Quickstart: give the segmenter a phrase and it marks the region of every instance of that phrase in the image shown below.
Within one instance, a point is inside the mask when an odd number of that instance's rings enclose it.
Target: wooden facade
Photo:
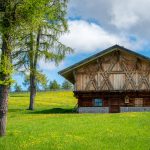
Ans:
[[[74,84],[75,86],[74,94],[77,99],[78,97],[78,101],[79,113],[81,107],[82,112],[90,112],[90,110],[95,113],[98,109],[101,112],[111,112],[111,113],[128,111],[150,111],[150,59],[146,57],[124,48],[117,45],[112,47],[99,53],[64,70],[59,73]],[[82,109],[84,106],[86,109]]]

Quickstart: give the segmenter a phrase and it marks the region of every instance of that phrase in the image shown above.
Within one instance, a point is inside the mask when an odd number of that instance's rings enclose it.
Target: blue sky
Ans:
[[[58,75],[58,71],[59,71],[77,62],[111,46],[115,44],[118,44],[125,47],[144,55],[150,57],[150,28],[149,30],[150,22],[150,15],[149,11],[150,5],[150,1],[146,0],[128,0],[124,1],[116,0],[91,0],[93,1],[85,0],[70,0],[68,6],[68,17],[69,33],[62,36],[60,40],[65,44],[73,48],[74,49],[74,53],[67,56],[63,62],[59,66],[55,66],[54,62],[49,62],[45,63],[42,59],[39,63],[40,67],[47,76],[49,80],[56,80],[60,83],[63,83],[64,78]],[[14,78],[18,84],[22,86],[25,89],[22,84],[23,80],[23,76],[15,74]]]

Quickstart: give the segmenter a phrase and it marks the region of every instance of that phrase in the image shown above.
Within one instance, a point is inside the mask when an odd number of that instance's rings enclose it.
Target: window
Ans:
[[[101,107],[102,107],[102,99],[95,99],[93,100],[94,106]]]

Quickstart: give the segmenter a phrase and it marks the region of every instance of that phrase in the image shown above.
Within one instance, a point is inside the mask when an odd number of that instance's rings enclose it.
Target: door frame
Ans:
[[[119,102],[120,104],[120,99],[118,98],[110,98],[109,101],[109,113],[120,113],[120,105]]]

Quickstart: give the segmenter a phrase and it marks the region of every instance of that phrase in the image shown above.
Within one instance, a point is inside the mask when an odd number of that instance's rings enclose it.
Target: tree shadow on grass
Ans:
[[[30,97],[27,95],[10,95],[10,97]]]
[[[67,114],[76,113],[72,110],[74,109],[70,109],[58,108],[54,108],[50,109],[37,111],[30,112],[32,111],[28,112],[31,114]]]
[[[8,109],[8,112],[19,112],[23,111],[23,109]]]
[[[16,113],[31,114],[72,114],[77,112],[72,108],[68,109],[70,108],[66,109],[68,108],[52,108],[50,109],[40,110],[36,110],[32,111],[27,109],[9,109],[8,112],[10,113],[13,112],[11,113]]]

